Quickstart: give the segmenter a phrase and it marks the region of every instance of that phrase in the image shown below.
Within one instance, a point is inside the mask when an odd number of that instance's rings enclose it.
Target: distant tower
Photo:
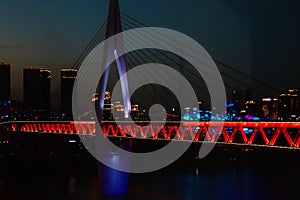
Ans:
[[[234,109],[236,113],[240,113],[241,110],[245,108],[244,107],[243,94],[241,90],[233,90],[232,93],[232,100],[234,105],[233,108]]]
[[[51,73],[49,70],[42,68],[34,68],[30,67],[32,68],[25,68],[23,72],[23,82],[24,80],[23,89],[23,93],[24,103],[39,107],[41,107],[49,109],[50,107],[50,83]]]
[[[274,120],[278,120],[278,107],[279,99],[277,98],[263,98],[261,102],[261,106],[262,116],[266,118]]]
[[[245,102],[248,101],[254,101],[253,92],[252,90],[248,89],[245,91]]]
[[[288,121],[292,121],[299,117],[300,115],[300,94],[298,89],[291,89],[286,93],[284,93],[280,95],[279,100],[279,115],[281,120]]]
[[[255,116],[259,116],[261,113],[261,111],[258,103],[254,100],[253,91],[249,89],[248,88],[245,92],[245,100],[244,98],[245,105],[244,103],[245,107],[245,110],[247,115]]]
[[[4,62],[0,61],[0,101],[9,100],[10,98],[10,65]]]
[[[61,112],[66,114],[67,116],[71,116],[72,114],[72,96],[74,91],[73,90],[74,84],[77,74],[77,69],[62,69],[61,72]]]

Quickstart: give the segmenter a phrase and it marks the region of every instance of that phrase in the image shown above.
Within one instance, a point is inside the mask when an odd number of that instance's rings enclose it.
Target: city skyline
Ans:
[[[290,88],[300,88],[297,78],[297,68],[299,64],[296,58],[297,52],[296,48],[299,43],[297,21],[296,2],[292,1],[288,4],[281,5],[278,1],[268,1],[264,2],[256,1],[247,4],[236,1],[232,3],[221,1],[191,1],[187,2],[177,1],[172,1],[172,6],[168,6],[169,1],[160,2],[156,1],[149,3],[149,7],[143,5],[137,1],[128,3],[120,1],[121,11],[151,26],[160,26],[177,30],[189,35],[202,44],[213,57],[233,66],[238,70],[248,74],[271,85],[279,90],[284,91]],[[21,2],[16,1],[0,3],[5,8],[1,16],[3,27],[0,32],[1,38],[0,45],[1,59],[11,64],[12,82],[11,99],[22,100],[22,69],[30,66],[49,68],[52,72],[51,90],[52,92],[58,87],[60,68],[71,67],[96,31],[105,20],[107,13],[108,1],[89,1],[89,3],[82,3],[78,1],[60,3],[49,1],[40,2],[34,5],[34,1]],[[259,87],[249,80],[244,83]],[[55,11],[58,15],[54,16],[50,13]],[[19,31],[25,33],[20,36]],[[237,87],[244,89],[236,83]]]
[[[176,105],[172,104],[165,104],[163,112],[169,116],[177,117],[182,116],[183,120],[191,121],[200,120],[217,120],[224,119],[230,121],[240,120],[253,121],[261,120],[282,121],[299,121],[300,117],[300,94],[299,89],[290,89],[276,96],[266,96],[260,99],[255,98],[252,90],[248,89],[245,91],[234,89],[230,95],[228,95],[226,109],[220,113],[218,113],[214,116],[211,115],[212,111],[209,107],[209,103],[206,100],[198,102],[198,108],[192,107],[184,107],[185,113],[178,113]],[[35,107],[35,108],[57,111],[65,117],[71,117],[73,113],[72,110],[72,97],[73,85],[75,81],[78,70],[69,68],[61,69],[61,90],[59,95],[57,92],[57,98],[59,102],[54,103],[50,96],[51,71],[44,68],[31,68],[24,68],[23,72],[24,88],[24,104],[20,102],[6,101],[10,99],[6,96],[1,103],[7,106],[22,105],[29,108]],[[112,115],[114,109],[119,117],[124,110],[124,106],[120,101],[111,102],[109,90],[105,94],[105,99],[104,101],[106,113],[103,117],[109,121],[113,119]],[[131,108],[139,113],[146,114],[150,107],[145,105],[144,102],[135,101],[135,105]],[[9,73],[11,67],[5,63],[2,63],[3,72]],[[95,93],[91,99],[91,101],[98,101],[98,93]],[[136,113],[132,117],[138,120]],[[2,85],[7,89],[9,85]],[[9,89],[6,93],[10,93]],[[163,93],[163,95],[167,95],[167,93]],[[60,104],[60,108],[56,107]],[[137,108],[141,105],[141,109]],[[4,96],[8,94],[3,93]]]
[[[294,199],[297,195],[300,162],[300,92],[298,50],[300,28],[298,24],[300,1],[258,0],[245,1],[231,0],[168,0],[160,1],[114,0],[66,1],[50,0],[40,1],[2,0],[0,4],[0,162],[2,168],[0,176],[0,199],[117,199],[121,200],[134,199]],[[101,41],[109,38],[109,42],[95,48]],[[123,31],[127,29],[120,39],[117,34]]]

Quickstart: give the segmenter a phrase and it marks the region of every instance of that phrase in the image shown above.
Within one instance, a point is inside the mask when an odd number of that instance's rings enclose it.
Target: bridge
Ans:
[[[239,146],[247,146],[282,149],[280,148],[300,150],[300,123],[296,122],[253,122],[231,121],[220,122],[216,121],[200,122],[189,122],[185,121],[177,122],[155,122],[139,121],[135,123],[126,121],[120,122],[105,121],[101,123],[102,132],[105,136],[113,138],[127,138],[148,140],[167,141],[173,140],[185,142],[202,143],[213,143]],[[131,113],[131,101],[128,89],[128,85],[126,73],[129,69],[142,64],[149,63],[161,63],[167,65],[175,66],[185,76],[190,77],[190,81],[197,90],[206,93],[205,96],[210,96],[206,92],[203,82],[191,69],[183,67],[182,61],[170,54],[160,51],[148,50],[150,51],[137,51],[125,56],[120,57],[116,56],[116,67],[120,77],[124,77],[121,82],[125,118],[128,118]],[[4,130],[10,133],[52,134],[59,135],[84,135],[96,138],[96,125],[94,121],[10,121],[0,124],[0,130]],[[121,32],[125,29],[130,29],[143,26],[145,25],[125,14],[120,12],[119,7],[118,0],[111,0],[108,18],[101,27],[82,54],[74,64],[73,68],[78,69],[92,49],[104,40]],[[122,194],[126,192],[126,185],[128,182],[128,175],[123,173],[118,172],[99,163],[98,168],[105,194],[111,195],[116,194]],[[225,67],[228,72],[221,72],[222,76],[240,85],[249,87],[250,89],[263,96],[267,96],[255,88],[251,88],[242,81],[234,78],[231,72],[255,81],[264,87],[276,91],[276,89],[264,83],[236,70],[225,64],[213,58],[216,63]],[[108,83],[110,68],[107,68],[104,75],[99,82],[99,86],[95,92],[99,92],[99,100],[95,103],[99,109],[98,118],[102,119],[104,107],[104,102],[105,92],[108,87]],[[151,92],[147,91],[149,98],[155,98],[157,95],[162,100],[168,104],[173,104],[167,99],[153,88]],[[111,55],[115,52],[124,52],[117,44],[113,44],[106,53]],[[166,42],[158,37],[156,42],[161,43]],[[227,89],[234,89],[231,85],[225,84]],[[122,24],[121,15],[124,19]],[[52,96],[58,97],[58,94]]]
[[[109,137],[120,137],[155,140],[173,140],[191,142],[208,142],[232,145],[247,145],[259,147],[285,148],[294,149],[299,149],[300,141],[300,122],[219,122],[215,121],[205,122],[150,122],[140,122],[133,123],[123,122],[103,122],[101,126],[103,134]],[[74,134],[91,136],[95,136],[96,129],[94,121],[67,121],[63,122],[55,121],[46,121],[42,122],[32,121],[12,121],[0,124],[1,129],[12,132],[46,134]]]

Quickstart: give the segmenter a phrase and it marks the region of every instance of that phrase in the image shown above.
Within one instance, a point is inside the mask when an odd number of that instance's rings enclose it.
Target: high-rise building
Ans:
[[[0,61],[0,101],[9,100],[10,98],[10,65],[4,62]]]
[[[245,110],[243,110],[244,114],[252,116],[259,116],[261,113],[258,103],[254,100],[253,93],[253,91],[249,89],[248,88],[245,92],[245,100],[244,98],[245,105],[244,103]]]
[[[113,120],[113,114],[114,104],[111,103],[111,93],[107,91],[106,90],[104,100],[104,104],[102,120],[106,121],[110,121]],[[95,93],[94,95],[93,93],[92,100],[94,102],[99,103],[99,93]],[[122,115],[123,114],[124,116],[124,106],[123,108],[122,106],[123,110],[121,111],[122,110],[117,110],[119,114],[123,111]],[[120,102],[114,105],[123,106]]]
[[[244,107],[243,94],[241,90],[233,90],[232,93],[232,97],[233,109],[235,113],[239,113],[240,111],[244,109]]]
[[[268,119],[277,120],[278,120],[278,107],[279,99],[277,98],[263,98],[261,102],[262,116]]]
[[[260,112],[259,109],[259,105],[253,100],[249,100],[245,102],[245,109],[246,113],[245,114],[252,116],[259,116]]]
[[[61,111],[67,115],[70,116],[72,115],[72,98],[73,92],[75,92],[77,91],[73,89],[75,80],[77,75],[77,69],[62,69],[61,72]]]
[[[252,90],[248,89],[245,91],[245,102],[248,101],[254,101],[253,92]]]
[[[50,108],[50,83],[51,73],[49,70],[42,68],[35,68],[29,67],[31,68],[25,68],[23,71],[23,97],[24,103],[35,106],[40,107],[46,108]]]
[[[279,115],[280,119],[286,121],[293,120],[300,117],[300,95],[299,90],[295,89],[291,89],[286,93],[281,94],[279,98]]]

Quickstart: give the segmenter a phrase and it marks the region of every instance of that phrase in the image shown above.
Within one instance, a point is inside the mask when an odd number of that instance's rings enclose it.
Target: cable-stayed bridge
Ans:
[[[300,123],[292,122],[223,122],[225,123],[215,121],[205,122],[150,122],[138,122],[134,123],[124,122],[103,121],[101,125],[104,135],[111,137],[120,137],[159,140],[169,140],[173,139],[179,141],[220,143],[236,145],[249,145],[265,147],[286,148],[298,149],[300,142]],[[124,62],[120,65],[114,63],[117,67],[111,68],[111,72],[108,76],[119,74],[113,70],[118,70],[121,77],[120,71],[129,70],[137,66],[148,63],[161,63],[172,67],[180,72],[183,76],[187,77],[197,94],[198,98],[208,99],[209,94],[202,78],[193,69],[188,62],[171,53],[159,50],[151,49],[137,50],[126,55],[122,58]],[[101,26],[83,52],[73,64],[73,69],[79,69],[84,60],[91,51],[99,44],[103,41],[123,31],[147,26],[119,10],[118,1],[111,0],[108,18]],[[1,124],[1,128],[14,132],[26,132],[48,134],[78,134],[95,136],[95,121],[81,122],[63,122],[13,121]],[[280,93],[277,89],[271,86],[216,59],[213,59],[220,69],[222,77],[231,81],[225,83],[226,89],[231,90],[235,89],[233,85],[236,84],[249,88],[257,94],[264,96],[268,96],[260,90],[247,85],[243,80],[236,78],[237,75],[255,82],[265,88]],[[145,87],[144,98],[152,99],[152,103],[158,100],[170,106],[174,103],[172,98],[169,98],[154,86]],[[99,91],[99,103],[103,101],[106,89],[111,85],[114,86],[117,81],[112,77],[102,80]],[[129,102],[127,106],[127,112],[130,113],[131,101],[127,93],[123,98],[123,102]],[[158,76],[164,79],[172,78],[165,74],[148,74],[152,76]],[[151,42],[160,43],[165,43],[161,38],[157,37]],[[60,88],[57,88],[55,97],[59,97]],[[140,32],[148,36],[149,32]],[[124,91],[129,90],[123,84]],[[58,99],[54,103],[57,103]]]
[[[202,77],[196,71],[190,63],[176,55],[165,51],[154,49],[143,49],[134,51],[118,58],[105,73],[104,77],[100,77],[99,86],[95,92],[100,93],[98,98],[93,105],[98,109],[97,118],[84,121],[77,121],[81,113],[75,113],[73,121],[11,121],[0,123],[0,131],[5,133],[4,137],[11,137],[14,139],[1,141],[5,144],[13,144],[13,148],[17,149],[16,157],[20,155],[27,159],[30,155],[34,154],[36,150],[40,150],[38,154],[46,149],[50,151],[50,156],[55,147],[43,148],[45,138],[55,138],[62,147],[66,142],[78,144],[74,137],[79,135],[81,139],[91,140],[94,144],[99,141],[99,133],[110,139],[118,140],[120,148],[132,153],[133,140],[143,141],[140,147],[144,148],[144,144],[165,144],[171,141],[175,141],[182,144],[190,143],[197,144],[215,144],[222,148],[235,147],[247,150],[256,148],[269,150],[273,149],[300,150],[300,122],[274,122],[212,121],[167,121],[137,121],[131,122],[127,120],[131,112],[131,102],[138,101],[128,95],[128,80],[121,82],[125,121],[104,121],[102,117],[104,110],[103,104],[106,90],[114,86],[121,76],[125,76],[127,72],[137,66],[149,63],[160,63],[172,67],[189,80],[199,99],[209,99],[210,94]],[[118,0],[110,0],[110,6],[108,18],[101,26],[86,48],[78,58],[73,65],[73,69],[79,69],[83,62],[94,48],[103,41],[123,31],[147,26],[119,10]],[[218,66],[225,83],[226,90],[233,90],[236,84],[250,89],[261,96],[269,96],[260,90],[265,87],[270,91],[281,93],[277,89],[216,59],[212,59]],[[112,169],[98,160],[97,165],[104,193],[105,195],[125,194],[128,181],[128,175]],[[153,104],[160,103],[166,106],[175,106],[177,102],[168,90],[150,86],[144,88],[142,99],[147,99]],[[95,153],[103,155],[115,166],[126,166],[131,160],[126,156],[119,160],[120,155],[98,143]],[[161,79],[173,79],[168,73],[154,73],[149,70],[147,74],[151,77],[155,76]],[[245,83],[244,79],[250,80],[261,86],[261,88],[254,88]],[[156,43],[163,44],[167,42],[160,37],[156,37],[149,43]],[[56,93],[51,95],[58,98],[51,103],[57,104],[59,100],[60,87],[56,89]],[[146,29],[139,29],[142,36],[154,36]],[[83,140],[77,146],[77,148],[90,151],[89,146],[82,147]],[[114,44],[113,48],[108,50],[123,51],[117,48],[123,45]],[[100,126],[97,131],[96,119],[100,121]],[[69,151],[66,147],[61,151],[60,147],[57,152]],[[180,42],[173,39],[170,45]],[[174,151],[167,153],[169,163],[169,157]],[[76,149],[72,148],[71,152],[75,154]],[[110,56],[115,52],[109,51]],[[53,139],[48,143],[55,143]],[[13,137],[19,135],[26,137]],[[142,163],[146,160],[143,156]],[[145,80],[148,77],[140,77]],[[14,138],[21,138],[20,141]],[[137,81],[142,83],[142,79]],[[152,160],[156,162],[157,158]],[[138,150],[146,150],[147,148]]]
[[[148,63],[161,63],[173,67],[186,77],[188,77],[188,79],[192,85],[199,94],[200,98],[205,99],[209,98],[209,95],[206,86],[201,76],[197,74],[187,62],[171,53],[152,49],[145,50],[139,50],[125,55],[126,68],[127,72],[137,66]],[[110,18],[116,15],[110,14],[108,19],[104,21],[81,54],[71,66],[75,69],[79,69],[84,60],[94,48],[106,39],[119,32],[149,26],[141,22],[125,13],[121,12],[117,9],[119,15],[113,19]],[[237,89],[237,87],[250,89],[256,95],[263,97],[269,97],[270,94],[280,94],[283,92],[276,88],[248,74],[238,70],[234,67],[227,64],[217,58],[212,57],[215,63],[216,63],[223,78],[227,92]],[[153,99],[159,97],[162,102],[169,102],[154,86],[144,87],[145,92],[149,98]],[[58,104],[60,100],[59,98],[60,94],[60,85],[53,95],[53,99],[52,104]],[[113,71],[117,69],[112,68],[112,73],[109,75],[112,76],[110,85],[111,87],[115,84],[118,72]],[[115,24],[119,24],[120,28],[114,34],[108,30],[112,23]],[[161,40],[158,36],[153,42],[162,44],[166,41]],[[248,84],[249,80],[253,85],[257,85],[260,87],[254,87]],[[164,78],[162,74],[157,74],[158,77]],[[143,34],[147,35],[148,31]],[[269,90],[269,94],[265,92]]]
[[[201,143],[205,142],[210,143],[216,143],[230,145],[277,148],[288,149],[299,149],[300,141],[300,123],[292,122],[223,122],[191,122],[151,122],[150,126],[148,122],[138,122],[134,123],[122,122],[104,122],[101,124],[103,133],[108,137],[122,137],[131,139],[158,140],[173,140],[187,142],[196,142]],[[3,130],[19,133],[25,133],[67,135],[76,135],[95,136],[96,130],[95,122],[73,122],[60,122],[58,121],[54,122],[46,121],[42,122],[32,121],[13,121],[2,123],[0,127]]]

